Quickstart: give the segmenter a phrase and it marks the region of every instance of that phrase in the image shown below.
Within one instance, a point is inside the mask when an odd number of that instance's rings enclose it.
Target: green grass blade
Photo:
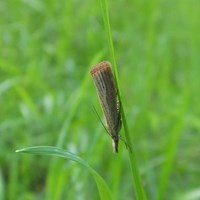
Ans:
[[[178,195],[177,196],[175,199],[176,200],[196,200],[200,199],[200,188],[196,188],[191,190],[190,190]]]
[[[2,175],[2,172],[0,168],[0,199],[4,199],[4,183]]]
[[[62,148],[63,148],[66,142],[68,130],[70,127],[71,123],[79,108],[81,104],[83,96],[84,96],[87,89],[90,78],[87,73],[86,73],[81,83],[80,82],[80,87],[76,89],[76,91],[72,94],[70,98],[72,102],[71,101],[71,106],[69,111],[67,114],[66,119],[61,128],[59,132],[58,141],[57,139],[56,145],[57,147]],[[46,192],[48,197],[53,199],[57,199],[62,198],[58,195],[61,195],[60,191],[62,191],[59,185],[59,184],[54,185],[56,181],[58,184],[58,180],[64,178],[60,169],[62,165],[62,160],[52,159],[52,162],[50,163],[48,176],[47,180],[47,187]],[[89,66],[97,62],[102,59],[103,52],[99,52],[94,57]],[[89,71],[89,68],[86,70]],[[56,171],[56,176],[55,174]]]
[[[135,192],[136,194],[136,198],[140,200],[145,200],[146,198],[146,196],[143,188],[141,179],[136,160],[136,157],[134,151],[132,147],[131,136],[130,138],[129,130],[124,110],[122,101],[121,100],[121,94],[119,86],[118,72],[117,67],[114,50],[114,47],[112,37],[112,33],[110,24],[109,19],[109,14],[106,0],[100,0],[104,22],[105,27],[107,35],[109,46],[110,51],[113,65],[114,71],[114,75],[116,79],[116,83],[118,92],[119,101],[121,104],[121,111],[123,124],[125,133],[125,137],[129,147],[128,149],[130,161],[130,165],[131,165],[133,179]]]
[[[75,154],[69,152],[60,148],[49,146],[34,146],[36,147],[31,147],[25,148],[18,150],[15,151],[18,153],[25,153],[41,155],[45,155],[52,156],[61,157],[74,161],[87,168],[93,176],[95,180],[96,184],[98,188],[99,193],[102,200],[112,200],[111,192],[110,191],[107,185],[101,176],[85,161]]]
[[[164,166],[163,167],[163,173],[162,171],[159,187],[158,193],[159,192],[158,196],[158,200],[161,200],[165,198],[166,191],[169,184],[170,176],[172,174],[173,166],[174,165],[177,151],[180,140],[181,137],[185,126],[185,114],[188,108],[188,103],[187,98],[185,98],[181,107],[180,105],[180,109],[177,121],[174,126],[172,131],[171,132],[169,144],[166,153],[166,162]]]
[[[17,93],[21,98],[23,102],[27,105],[34,115],[39,118],[40,116],[40,112],[38,110],[36,105],[35,104],[28,91],[26,91],[24,87],[20,86],[15,86],[15,89]]]

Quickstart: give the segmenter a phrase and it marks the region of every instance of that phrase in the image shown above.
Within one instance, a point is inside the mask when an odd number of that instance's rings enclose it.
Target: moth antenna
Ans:
[[[111,135],[108,131],[106,127],[102,121],[94,105],[92,103],[93,110],[96,114],[101,123],[105,130],[108,134],[108,135],[112,137]]]

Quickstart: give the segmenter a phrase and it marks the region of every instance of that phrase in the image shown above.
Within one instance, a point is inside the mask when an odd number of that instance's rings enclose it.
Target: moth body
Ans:
[[[116,154],[118,151],[118,145],[120,134],[119,134],[121,127],[121,122],[120,105],[118,99],[118,94],[117,90],[114,76],[112,72],[111,64],[106,61],[104,61],[94,66],[93,67],[90,72],[93,78],[97,91],[99,99],[105,118],[106,124],[106,128],[109,135],[111,136],[113,145],[113,150]]]

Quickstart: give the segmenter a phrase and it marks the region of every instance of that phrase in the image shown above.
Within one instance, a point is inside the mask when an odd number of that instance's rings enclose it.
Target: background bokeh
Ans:
[[[111,60],[99,1],[61,0],[0,0],[0,7],[0,181],[0,199],[18,200],[46,199],[50,200],[69,199],[99,199],[97,188],[93,179],[86,169],[76,163],[50,157],[16,154],[14,150],[30,146],[47,145],[58,146],[77,154],[91,164],[101,175],[105,179],[113,194],[113,200],[134,199],[134,194],[128,157],[125,146],[120,143],[120,153],[116,156],[112,151],[111,141],[92,110],[92,103],[102,116],[101,110],[93,83],[89,71],[92,65],[103,60]],[[188,200],[200,199],[200,144],[200,122],[199,118],[200,114],[200,33],[200,0],[133,0],[109,0],[110,19],[119,74],[119,79],[123,102],[144,186],[150,200],[157,199],[159,193],[163,194],[163,199],[171,200],[175,199]]]

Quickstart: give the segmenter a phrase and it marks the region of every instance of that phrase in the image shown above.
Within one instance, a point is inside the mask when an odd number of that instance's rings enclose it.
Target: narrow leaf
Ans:
[[[69,152],[63,149],[55,147],[49,146],[33,146],[35,147],[31,147],[20,149],[21,150],[16,150],[17,153],[27,153],[32,154],[53,156],[62,157],[76,162],[87,168],[93,176],[95,180],[100,196],[102,200],[112,200],[111,192],[110,191],[106,183],[100,175],[85,161],[75,154]]]

